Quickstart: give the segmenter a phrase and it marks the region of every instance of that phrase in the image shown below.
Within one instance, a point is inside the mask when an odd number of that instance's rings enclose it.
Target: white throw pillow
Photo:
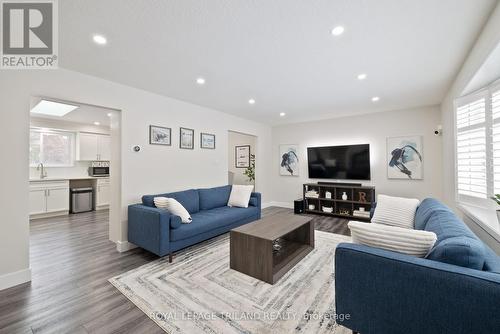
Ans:
[[[438,238],[434,232],[415,230],[379,224],[350,221],[347,225],[351,231],[352,241],[358,244],[385,249],[418,257],[425,257],[430,251]]]
[[[191,223],[192,219],[188,211],[176,200],[172,198],[160,197],[155,197],[154,202],[156,207],[167,210],[172,214],[180,217],[183,224],[184,223]]]
[[[398,197],[393,197],[385,195],[378,195],[377,199],[377,203],[373,217],[371,220],[372,223],[382,224],[406,228],[410,229],[414,229],[415,214],[420,202],[418,199],[414,199]]]
[[[253,191],[254,186],[252,185],[232,185],[232,189],[231,191],[229,200],[227,205],[231,207],[237,207],[248,208],[249,203],[252,191]]]

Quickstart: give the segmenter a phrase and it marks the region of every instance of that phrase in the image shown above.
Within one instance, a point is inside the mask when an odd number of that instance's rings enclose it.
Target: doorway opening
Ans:
[[[121,195],[121,148],[120,139],[121,115],[120,110],[78,102],[45,97],[31,97],[30,102],[29,177],[29,208],[31,229],[43,218],[44,228],[51,225],[66,224],[69,230],[79,224],[93,223],[96,227],[101,224],[102,233],[107,233],[109,239],[113,240],[114,221],[120,221]],[[37,246],[37,252],[44,250]]]
[[[228,134],[228,184],[251,185],[255,188],[256,182],[256,162],[258,158],[257,145],[257,137],[253,135],[243,133],[230,130]]]

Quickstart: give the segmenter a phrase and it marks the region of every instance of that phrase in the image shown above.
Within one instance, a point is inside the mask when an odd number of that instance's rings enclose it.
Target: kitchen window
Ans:
[[[455,104],[456,162],[456,180],[458,201],[479,204],[486,204],[490,197],[500,192],[500,82],[494,84],[470,95],[459,98]]]
[[[50,129],[30,128],[30,167],[36,167],[39,163],[43,163],[47,167],[72,167],[74,164],[74,148],[75,134],[71,132]]]

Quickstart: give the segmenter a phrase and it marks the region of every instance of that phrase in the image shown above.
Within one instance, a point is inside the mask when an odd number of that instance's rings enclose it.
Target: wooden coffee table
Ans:
[[[271,284],[275,283],[298,262],[314,249],[314,224],[311,222],[312,218],[294,215],[281,215],[277,214],[239,227],[230,231],[230,268]],[[277,251],[273,245],[277,239],[281,248]]]

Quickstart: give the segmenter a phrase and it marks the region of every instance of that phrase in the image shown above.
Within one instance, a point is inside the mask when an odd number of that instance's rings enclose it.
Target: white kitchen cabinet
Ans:
[[[96,207],[97,209],[102,208],[106,208],[109,206],[110,202],[110,183],[109,178],[104,178],[106,179],[97,179],[96,188]]]
[[[42,189],[30,189],[29,194],[29,211],[30,215],[41,214],[46,213],[46,190]]]
[[[65,180],[59,181],[36,181],[30,182],[29,201],[30,208],[29,209],[30,215],[45,215],[45,216],[53,214],[68,214],[69,210],[69,181]]]
[[[48,188],[47,191],[47,213],[53,212],[62,211],[69,211],[69,188]]]
[[[98,144],[97,135],[95,134],[83,133],[79,133],[77,137],[77,160],[87,161],[98,160]]]
[[[111,137],[108,135],[101,135],[99,136],[98,137],[98,144],[99,160],[104,161],[110,161],[111,159]]]
[[[111,160],[111,139],[109,135],[79,132],[77,138],[77,155],[76,160],[83,161],[107,161]]]

